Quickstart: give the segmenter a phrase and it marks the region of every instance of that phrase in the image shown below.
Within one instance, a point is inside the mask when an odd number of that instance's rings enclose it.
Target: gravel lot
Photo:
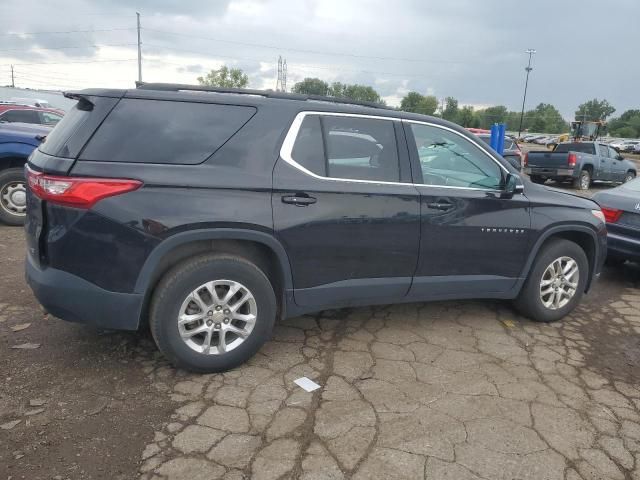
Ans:
[[[518,316],[507,303],[462,301],[329,311],[280,323],[272,339],[252,361],[237,370],[222,375],[195,375],[173,369],[160,357],[147,333],[104,332],[64,322],[44,314],[23,282],[23,229],[0,226],[0,357],[3,361],[0,394],[0,479],[263,479],[290,478],[325,479],[357,478],[397,479],[640,479],[640,267],[633,265],[608,270],[577,311],[563,322],[540,326]],[[309,394],[292,382],[303,375],[313,379],[323,387]],[[36,349],[13,348],[27,343]]]

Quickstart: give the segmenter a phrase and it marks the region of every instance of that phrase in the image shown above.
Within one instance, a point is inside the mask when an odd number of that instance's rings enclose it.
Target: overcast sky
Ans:
[[[328,80],[371,85],[393,106],[410,89],[442,98],[453,95],[462,104],[481,106],[503,104],[516,111],[521,106],[527,57],[525,49],[536,48],[527,99],[527,109],[541,102],[556,104],[565,117],[571,118],[578,104],[595,97],[608,99],[620,113],[629,108],[640,108],[640,62],[636,53],[640,40],[640,0],[539,0],[535,1],[465,0],[206,0],[0,0],[0,85],[10,84],[10,64],[14,64],[16,85],[36,88],[131,87],[137,78],[135,12],[141,12],[143,52],[143,81],[195,83],[197,76],[225,64],[243,69],[249,75],[252,88],[275,88],[277,55],[285,57],[288,64],[288,87],[307,76]],[[31,34],[39,32],[70,32]]]

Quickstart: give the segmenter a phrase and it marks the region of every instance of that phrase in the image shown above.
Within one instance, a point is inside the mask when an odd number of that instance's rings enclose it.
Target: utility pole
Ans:
[[[528,83],[529,74],[532,70],[531,63],[532,59],[532,55],[536,53],[536,49],[527,49],[525,53],[529,54],[528,65],[525,69],[526,71],[526,77],[524,93],[521,114],[519,128],[518,133],[518,137],[520,137],[522,129],[523,120],[526,98]]]
[[[15,88],[14,69],[14,67],[12,64],[11,67],[11,84],[12,88]]]
[[[137,21],[137,35],[138,57],[138,82],[142,82],[142,63],[141,40],[141,34],[140,13],[136,11]]]

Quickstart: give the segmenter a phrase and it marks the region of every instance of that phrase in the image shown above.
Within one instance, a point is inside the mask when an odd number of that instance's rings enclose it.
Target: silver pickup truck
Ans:
[[[597,142],[569,142],[558,144],[552,152],[528,152],[525,156],[524,163],[525,171],[534,183],[543,183],[548,179],[559,181],[572,181],[574,188],[582,190],[588,189],[592,181],[602,181],[623,183],[635,178],[637,171],[636,164],[623,158],[613,147]]]

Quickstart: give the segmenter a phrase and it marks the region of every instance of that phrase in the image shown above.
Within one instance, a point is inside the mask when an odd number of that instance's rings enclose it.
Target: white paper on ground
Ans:
[[[308,378],[306,377],[302,377],[295,380],[294,381],[296,384],[308,392],[311,392],[321,387],[319,385]]]

